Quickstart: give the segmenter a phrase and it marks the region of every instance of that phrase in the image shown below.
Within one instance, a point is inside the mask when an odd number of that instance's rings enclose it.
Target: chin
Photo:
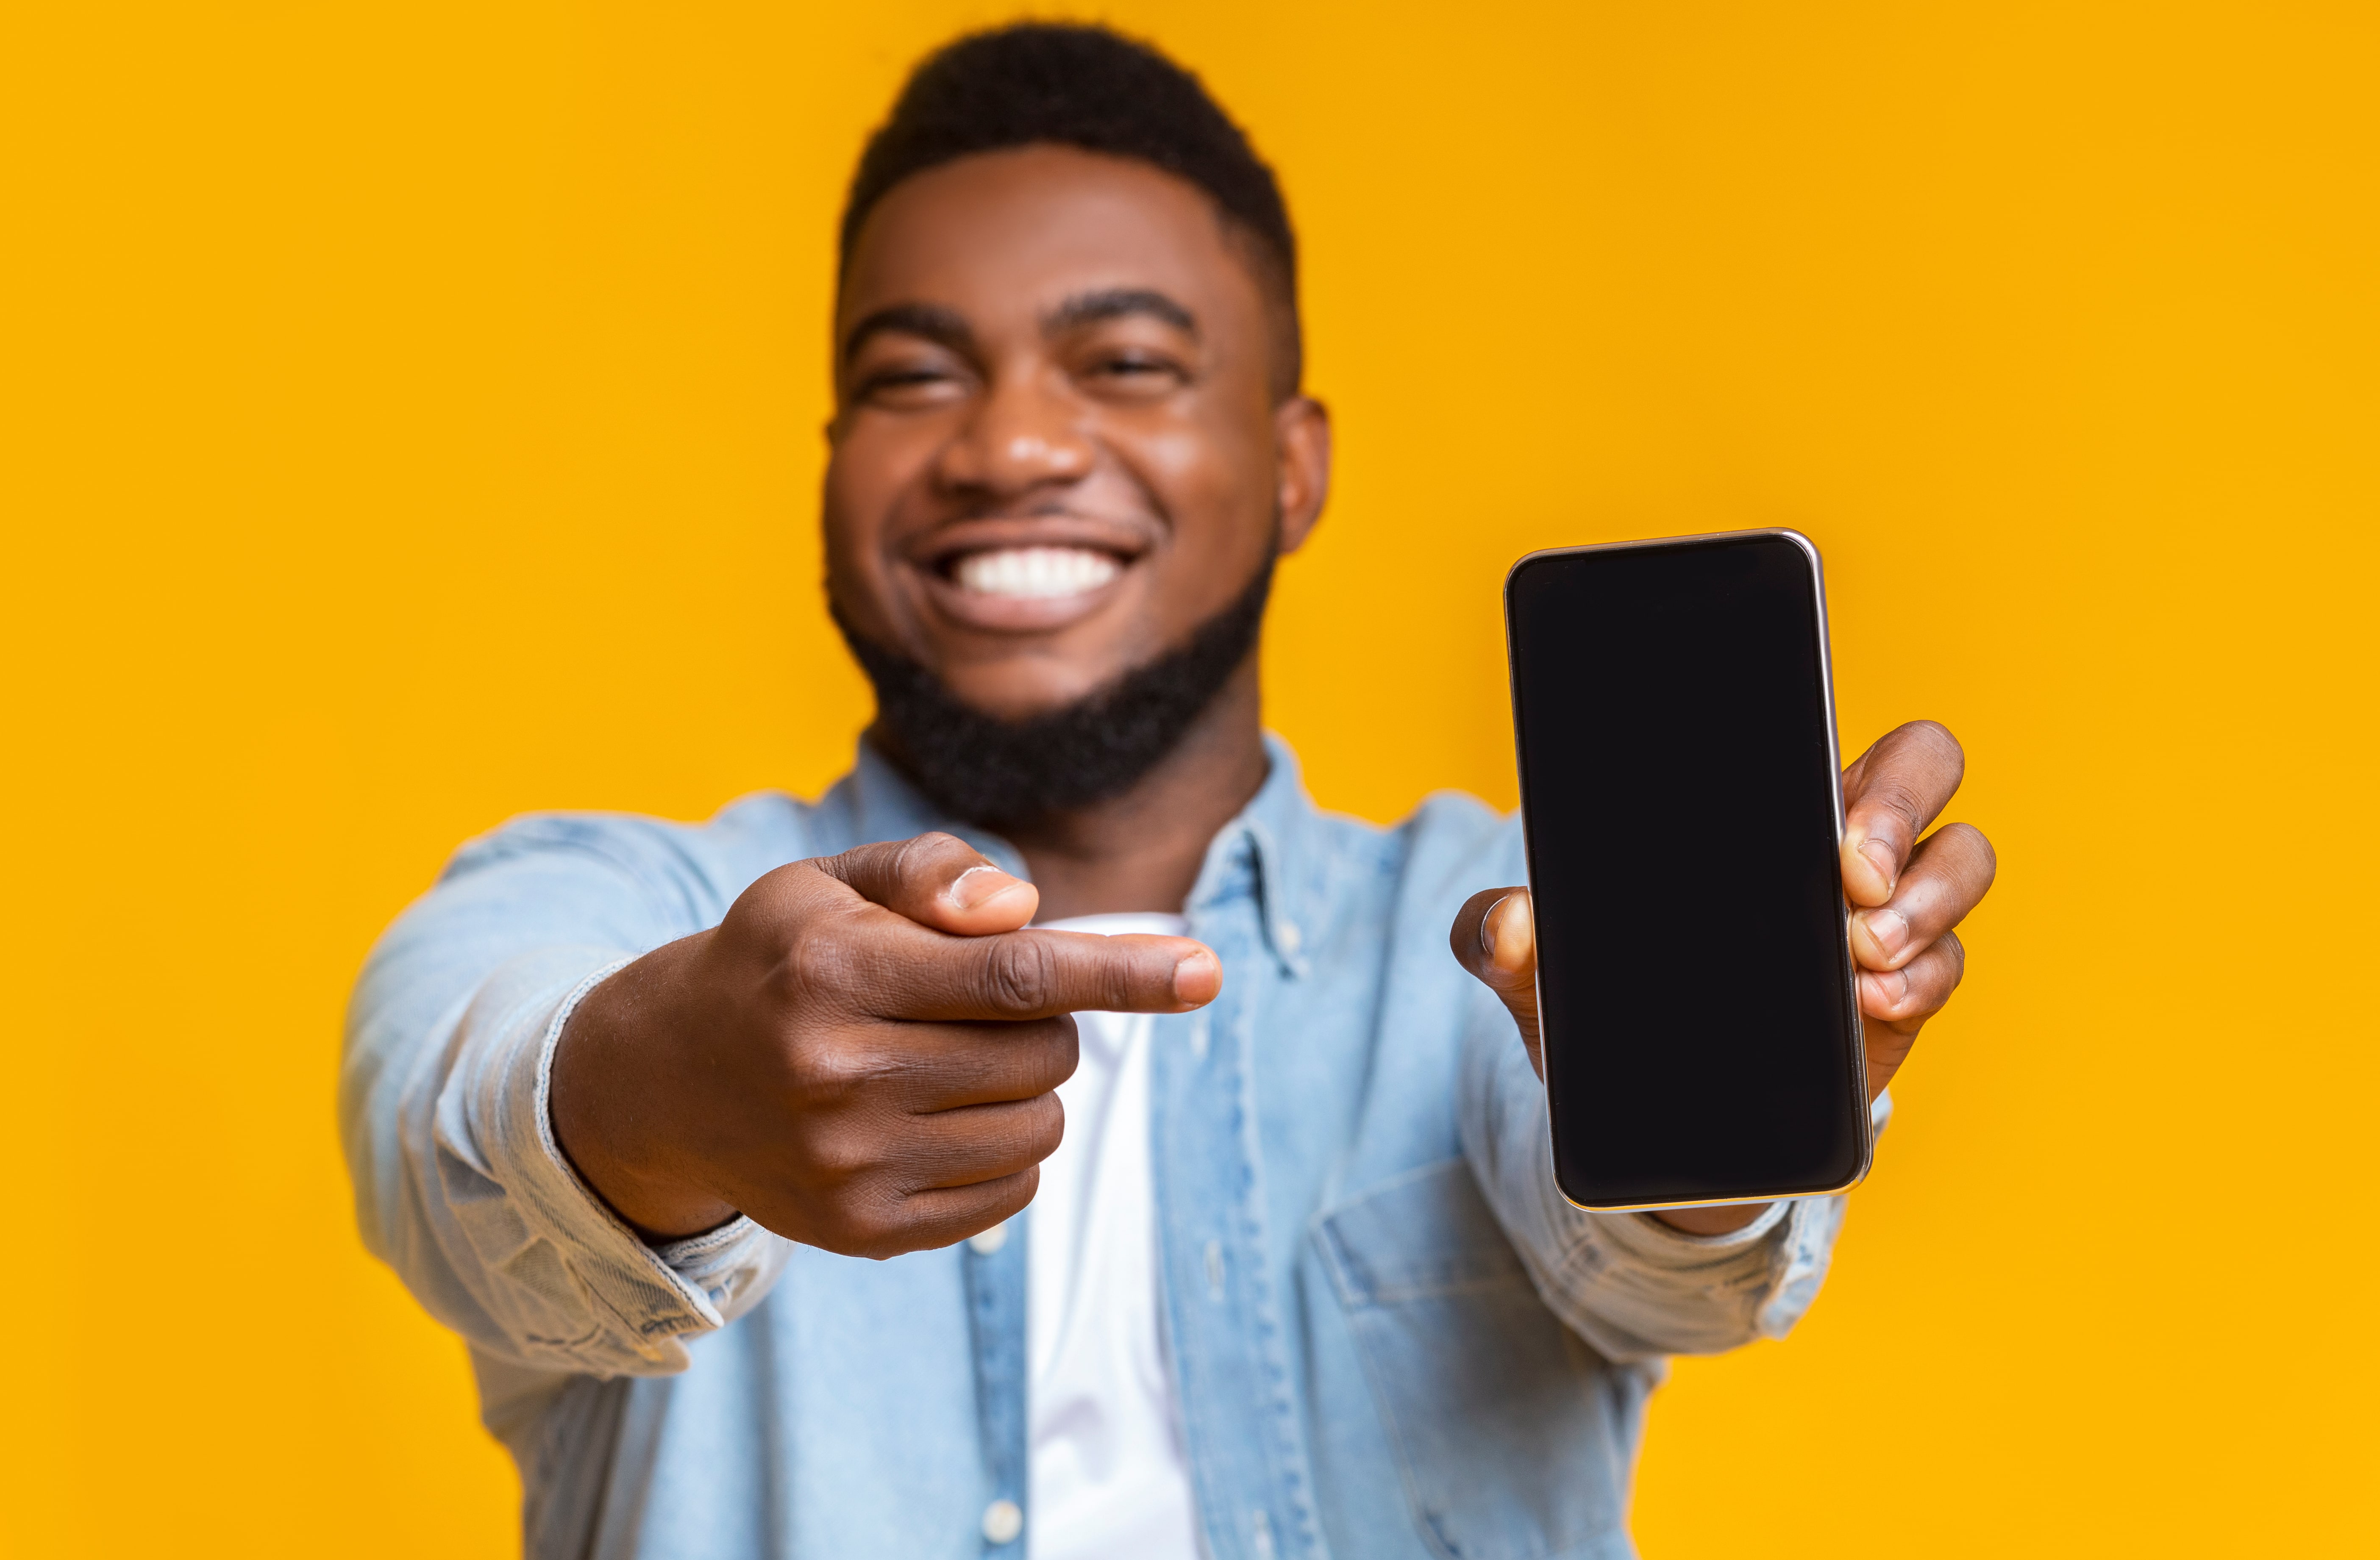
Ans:
[[[1053,664],[1051,656],[1026,653],[991,661],[937,666],[927,663],[958,701],[977,711],[1005,721],[1023,721],[1069,707],[1119,678],[1127,668],[1120,661],[1113,665]]]

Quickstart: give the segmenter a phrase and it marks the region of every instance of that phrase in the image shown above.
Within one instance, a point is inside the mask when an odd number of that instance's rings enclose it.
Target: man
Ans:
[[[830,604],[880,697],[855,770],[816,804],[763,793],[696,828],[618,816],[532,816],[468,846],[372,955],[352,1010],[341,1108],[367,1240],[470,1346],[487,1420],[523,1469],[528,1552],[541,1555],[1625,1556],[1624,1497],[1644,1399],[1667,1352],[1719,1350],[1791,1326],[1824,1276],[1840,1199],[1642,1215],[1581,1214],[1554,1192],[1536,1065],[1531,924],[1514,823],[1446,797],[1389,831],[1316,812],[1259,716],[1255,649],[1271,570],[1316,525],[1330,476],[1327,413],[1301,392],[1293,236],[1271,175],[1192,78],[1142,47],[1094,29],[1022,26],[962,41],[923,65],[862,158],[843,229],[826,529]],[[1846,870],[1877,1089],[1960,978],[1955,925],[1989,884],[1990,848],[1961,825],[1918,839],[1959,782],[1957,744],[1925,724],[1899,730],[1848,770]],[[1727,959],[1723,889],[1714,887],[1713,961]]]

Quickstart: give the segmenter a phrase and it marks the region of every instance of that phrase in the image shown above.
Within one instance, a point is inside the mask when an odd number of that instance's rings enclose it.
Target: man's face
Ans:
[[[830,592],[850,630],[929,668],[967,706],[1015,720],[1065,706],[1172,649],[1242,594],[1273,550],[1293,550],[1319,513],[1328,469],[1328,428],[1319,406],[1300,397],[1275,404],[1268,303],[1241,237],[1229,234],[1203,191],[1146,164],[1050,146],[971,156],[904,180],[868,216],[852,251],[835,318],[837,409],[823,500]]]

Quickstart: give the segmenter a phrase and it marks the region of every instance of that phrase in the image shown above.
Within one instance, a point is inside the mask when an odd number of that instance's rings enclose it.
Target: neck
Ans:
[[[1183,911],[1213,837],[1255,797],[1269,769],[1262,741],[1257,658],[1252,652],[1168,756],[1123,794],[1096,804],[1004,827],[1002,832],[1022,852],[1040,895],[1039,921],[1099,913]]]

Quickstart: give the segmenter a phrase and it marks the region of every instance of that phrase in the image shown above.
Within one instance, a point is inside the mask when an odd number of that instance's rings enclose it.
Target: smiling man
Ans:
[[[1840,1215],[1840,1198],[1652,1215],[1580,1213],[1551,1184],[1517,825],[1448,797],[1387,831],[1317,812],[1260,720],[1256,652],[1271,570],[1317,524],[1330,478],[1329,418],[1301,387],[1293,235],[1270,174],[1192,77],[1098,29],[1024,26],[963,40],[922,66],[864,155],[844,222],[826,525],[829,601],[880,702],[853,772],[816,804],[763,793],[698,827],[613,816],[533,816],[468,845],[374,951],[352,1005],[341,1110],[367,1240],[470,1346],[487,1422],[518,1459],[532,1555],[1210,1557],[1625,1556],[1627,1471],[1660,1358],[1784,1333],[1813,1300]],[[1962,757],[1946,732],[1919,722],[1892,733],[1847,771],[1845,875],[1877,1089],[1961,975],[1955,926],[1990,883],[1990,847],[1960,824],[1920,837],[1958,785]],[[1725,889],[1713,886],[1712,960],[1725,964]]]

